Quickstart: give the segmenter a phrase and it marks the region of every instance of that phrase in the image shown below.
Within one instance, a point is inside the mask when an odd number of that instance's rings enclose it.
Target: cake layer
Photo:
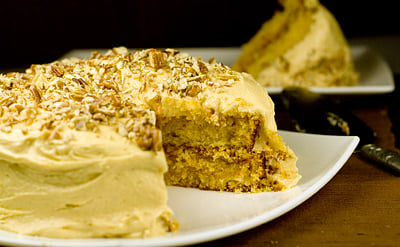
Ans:
[[[163,143],[177,146],[182,145],[200,146],[221,147],[233,147],[238,146],[250,149],[254,146],[256,134],[261,121],[256,119],[252,121],[250,120],[251,116],[238,117],[236,118],[232,116],[228,116],[218,125],[204,121],[199,121],[187,120],[185,117],[171,118],[163,120],[161,126]],[[253,118],[257,118],[254,114]]]
[[[210,190],[240,192],[255,192],[280,191],[288,188],[297,182],[298,177],[293,175],[293,171],[296,169],[294,165],[295,158],[284,152],[263,151],[259,152],[245,149],[239,146],[228,149],[221,147],[214,147],[204,146],[202,147],[165,145],[165,151],[169,166],[169,169],[165,176],[166,184]]]

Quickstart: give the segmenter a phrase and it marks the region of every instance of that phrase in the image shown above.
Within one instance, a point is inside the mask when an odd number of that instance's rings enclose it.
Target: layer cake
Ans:
[[[208,63],[173,49],[158,50],[154,49],[140,50],[130,54],[125,47],[114,48],[104,55],[94,52],[90,59],[71,58],[42,65],[33,65],[24,73],[11,73],[0,76],[0,229],[30,235],[64,238],[119,237],[146,237],[162,235],[176,229],[171,210],[168,206],[166,185],[172,185],[210,190],[240,192],[256,192],[281,191],[293,187],[300,177],[296,167],[296,156],[278,134],[274,116],[274,105],[267,93],[249,74],[236,72],[215,61]]]

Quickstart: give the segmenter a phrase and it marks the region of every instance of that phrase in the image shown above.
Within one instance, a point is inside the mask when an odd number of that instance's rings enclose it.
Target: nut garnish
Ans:
[[[208,68],[207,67],[202,61],[198,60],[197,59],[197,63],[201,73],[204,74],[206,74],[208,72]]]
[[[82,87],[83,88],[89,84],[82,78],[72,78],[72,80],[80,84]]]
[[[51,70],[54,74],[55,75],[58,77],[61,77],[64,73],[61,68],[56,65],[52,65],[51,68]]]
[[[197,94],[201,92],[201,89],[199,85],[195,85],[191,86],[187,94],[187,95],[191,97],[195,97]]]
[[[32,131],[42,131],[50,141],[64,138],[63,130],[85,131],[98,132],[100,126],[108,126],[122,137],[146,150],[160,151],[162,147],[160,130],[156,126],[156,114],[160,114],[163,110],[161,100],[166,95],[174,97],[207,97],[202,92],[207,89],[213,90],[217,88],[229,87],[234,81],[240,78],[239,74],[225,66],[214,61],[210,64],[196,57],[192,57],[173,49],[159,50],[155,49],[139,50],[134,53],[129,53],[125,47],[116,47],[103,55],[97,52],[92,53],[91,59],[84,59],[72,58],[41,65],[33,65],[23,73],[10,73],[6,75],[0,75],[0,132],[9,133],[16,129],[23,130],[23,135],[28,135]],[[150,100],[144,100],[147,94],[152,95]]]
[[[149,54],[150,65],[157,70],[160,68],[162,68],[164,65],[164,60],[163,53],[160,51],[154,49],[150,49]]]
[[[37,104],[40,104],[41,100],[41,98],[42,98],[40,93],[36,85],[31,85],[30,88],[30,90],[34,99]]]

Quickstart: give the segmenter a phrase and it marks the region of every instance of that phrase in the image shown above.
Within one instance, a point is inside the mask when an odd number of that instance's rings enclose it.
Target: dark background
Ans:
[[[0,43],[2,50],[0,60],[0,68],[29,66],[29,64],[51,62],[69,50],[77,48],[108,48],[122,45],[133,48],[164,47],[174,47],[239,46],[248,40],[260,27],[262,23],[271,17],[278,5],[276,0],[255,1],[251,0],[242,1],[214,0],[177,1],[173,0],[160,1],[142,0],[136,1],[96,0],[62,0],[58,1],[44,0],[31,1],[25,0],[6,0],[0,2]],[[347,38],[394,35],[400,35],[400,24],[398,11],[395,5],[396,1],[383,0],[377,1],[321,0],[324,5],[334,14]]]

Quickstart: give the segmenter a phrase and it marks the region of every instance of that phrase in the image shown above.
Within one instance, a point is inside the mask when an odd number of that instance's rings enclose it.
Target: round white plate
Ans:
[[[238,194],[226,192],[203,191],[195,189],[172,187],[168,187],[169,198],[168,202],[174,212],[176,218],[180,224],[180,229],[176,232],[163,237],[144,239],[53,239],[18,235],[10,232],[0,231],[0,245],[25,246],[88,246],[92,247],[119,246],[179,246],[199,243],[229,236],[258,226],[278,217],[294,208],[309,198],[318,191],[336,174],[349,158],[359,141],[359,137],[329,136],[297,133],[284,131],[279,131],[288,146],[292,148],[299,158],[298,163],[299,173],[303,176],[296,187],[284,192],[272,192],[251,194],[247,193]]]

